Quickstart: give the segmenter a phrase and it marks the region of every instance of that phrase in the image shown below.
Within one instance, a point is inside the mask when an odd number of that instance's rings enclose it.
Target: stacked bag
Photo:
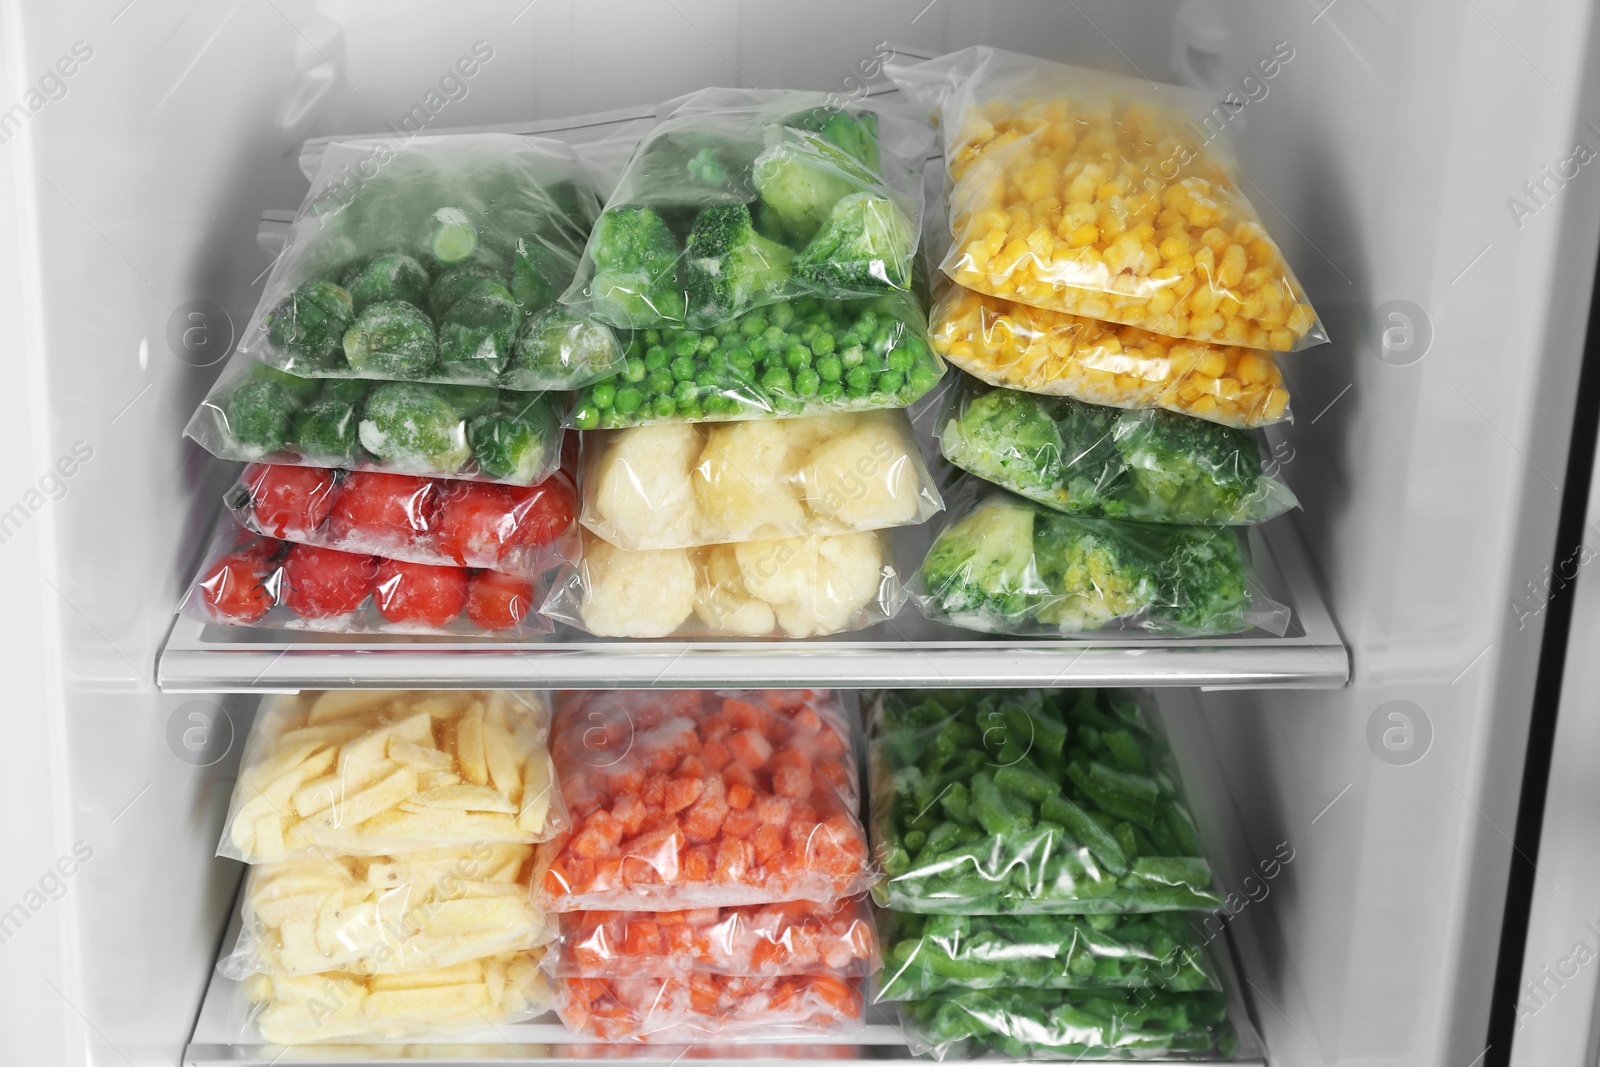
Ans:
[[[864,1002],[861,983],[881,962],[865,892],[871,883],[865,832],[859,820],[856,748],[844,705],[835,694],[808,691],[609,691],[562,694],[551,744],[573,830],[540,847],[535,901],[560,919],[560,937],[547,958],[558,1014],[574,1034],[608,1042],[708,1043],[757,1039],[805,1039],[848,1033],[860,1025]]]
[[[550,708],[540,695],[522,692],[349,691],[274,698],[261,709],[246,749],[218,854],[252,864],[243,890],[240,931],[234,950],[217,965],[224,976],[239,981],[240,1029],[274,1045],[401,1040],[482,1029],[535,1016],[550,1007],[550,989],[540,965],[555,926],[530,900],[537,844],[568,828],[547,746]]]
[[[885,691],[870,709],[869,756],[873,845],[884,875],[872,893],[883,907],[883,964],[876,999],[900,1002],[902,1030],[916,1053],[969,1058],[991,1051],[1016,1060],[1230,1056],[1239,1048],[1218,969],[1198,933],[1205,928],[1188,910],[1214,910],[1222,904],[1162,737],[1136,702],[1120,694],[1091,690]]]
[[[950,281],[934,304],[930,330],[935,350],[967,374],[943,407],[938,433],[944,457],[1000,491],[969,484],[913,582],[917,603],[928,617],[988,632],[1062,634],[1119,626],[1181,636],[1226,634],[1256,626],[1284,633],[1288,614],[1254,586],[1245,545],[1232,527],[1259,523],[1297,505],[1287,487],[1263,471],[1265,452],[1255,428],[1288,419],[1288,397],[1275,355],[1327,340],[1304,292],[1239,185],[1238,163],[1197,118],[1208,109],[1194,93],[1081,69],[978,46],[889,72],[904,91],[939,113],[946,158],[950,246],[940,266]]]

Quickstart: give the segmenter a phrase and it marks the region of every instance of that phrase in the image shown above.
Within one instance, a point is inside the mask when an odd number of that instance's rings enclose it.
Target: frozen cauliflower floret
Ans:
[[[850,627],[861,609],[877,597],[886,555],[882,539],[873,533],[747,542],[733,546],[746,590],[772,606],[778,623],[790,637],[800,638],[833,633]]]
[[[596,635],[637,638],[652,638],[670,635],[695,611],[695,572],[687,550],[624,551],[597,537],[586,535],[580,565],[585,581],[580,613],[585,628]]]
[[[909,451],[910,443],[902,423],[887,411],[859,419],[854,427],[815,447],[798,473],[807,506],[816,518],[846,530],[869,530],[911,523],[917,516],[920,505],[918,464]]]
[[[788,460],[791,448],[787,423],[776,420],[754,420],[710,426],[704,447],[693,473],[694,490],[701,509],[705,533],[720,539],[743,538],[801,531],[805,519]]]
[[[696,541],[697,507],[690,474],[701,450],[702,437],[694,425],[666,423],[639,427],[610,437],[592,472],[593,484],[591,499],[596,519],[616,542],[623,544],[687,544]]]
[[[772,633],[776,626],[775,613],[770,605],[751,596],[745,585],[734,546],[730,545],[717,545],[701,550],[702,584],[696,595],[695,612],[701,622],[711,631],[732,636],[762,636]]]

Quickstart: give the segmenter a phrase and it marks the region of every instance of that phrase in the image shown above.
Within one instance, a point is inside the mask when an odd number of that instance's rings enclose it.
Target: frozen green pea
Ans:
[[[787,329],[796,317],[794,308],[787,304],[779,304],[774,306],[770,314],[772,323],[777,327]]]
[[[789,372],[781,367],[771,367],[761,376],[761,385],[766,389],[773,392],[786,392],[792,388],[792,381]]]
[[[654,416],[659,419],[665,419],[673,417],[676,413],[676,403],[670,395],[656,396],[652,406]]]
[[[825,403],[836,403],[843,398],[844,386],[840,380],[833,379],[831,380],[823,380],[818,391],[818,399]]]
[[[671,394],[676,402],[681,405],[696,398],[698,394],[698,387],[693,379],[685,379],[677,382]]]
[[[674,341],[671,348],[673,355],[681,357],[688,357],[694,355],[698,349],[698,341],[694,334],[688,333],[682,333]]]
[[[795,376],[795,392],[802,397],[809,398],[817,396],[821,383],[821,378],[815,370],[808,367],[799,370]]]
[[[739,333],[748,338],[760,336],[767,328],[768,322],[765,316],[760,314],[752,314],[741,320],[739,324]]]
[[[626,361],[625,378],[629,383],[639,383],[645,379],[647,371],[645,362],[637,357],[628,357]]]
[[[617,390],[612,406],[615,411],[623,415],[630,415],[637,411],[643,401],[643,395],[641,391],[632,385],[625,385]]]
[[[904,383],[904,378],[899,372],[891,370],[880,373],[876,379],[876,388],[885,394],[894,395],[900,390]]]
[[[601,421],[601,411],[592,400],[585,400],[577,405],[574,409],[572,417],[573,425],[580,430],[592,430],[600,427]]]
[[[872,372],[864,366],[858,365],[851,368],[845,377],[846,387],[854,393],[858,392],[863,393],[871,388],[874,378]]]
[[[784,350],[784,364],[790,371],[797,371],[810,365],[811,359],[811,353],[809,349],[799,345],[793,345]]]
[[[652,372],[665,368],[669,365],[672,357],[665,347],[658,345],[652,345],[646,352],[643,365],[647,371]]]
[[[821,378],[827,381],[838,381],[843,377],[844,369],[840,357],[832,354],[821,356],[816,362],[816,369]]]
[[[909,371],[915,362],[910,350],[906,345],[900,345],[893,348],[887,353],[886,361],[888,369],[904,373]]]
[[[770,349],[780,349],[784,342],[786,337],[784,329],[776,324],[767,328],[762,334],[760,340]]]
[[[713,334],[705,334],[700,339],[698,345],[698,352],[703,356],[718,349],[720,343],[718,338]]]
[[[659,369],[649,375],[646,382],[647,391],[654,395],[669,394],[675,382],[669,370]]]
[[[670,372],[673,379],[680,382],[692,379],[695,372],[695,364],[693,360],[687,357],[679,356],[670,363]]]
[[[833,336],[828,332],[820,330],[809,339],[809,345],[812,352],[819,357],[827,356],[834,351],[835,343]]]
[[[605,381],[594,386],[590,393],[590,397],[595,405],[600,408],[610,408],[615,400],[616,388],[610,381]]]
[[[843,349],[840,356],[843,367],[847,370],[861,366],[865,362],[866,352],[860,344],[854,344]]]

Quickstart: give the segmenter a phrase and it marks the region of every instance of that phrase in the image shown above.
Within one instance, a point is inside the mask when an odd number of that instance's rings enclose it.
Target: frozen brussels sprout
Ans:
[[[345,356],[351,368],[360,371],[400,378],[416,377],[424,374],[437,358],[438,346],[433,323],[420,308],[399,299],[374,304],[366,308],[344,335]]]
[[[357,461],[360,448],[358,434],[359,412],[354,404],[334,397],[324,397],[317,400],[294,414],[291,421],[291,441],[293,449],[306,461],[320,465],[340,467],[349,466]]]
[[[501,274],[481,263],[467,263],[452,268],[440,274],[429,289],[427,301],[428,310],[436,320],[442,319],[454,304],[469,293],[488,287],[491,291],[500,290],[508,292]]]
[[[456,207],[441,207],[433,214],[433,228],[430,239],[430,249],[436,262],[445,266],[461,263],[471,257],[478,245],[478,233],[466,212]]]
[[[585,383],[620,366],[622,358],[620,345],[611,330],[553,305],[534,315],[525,317],[517,334],[507,374],[507,384],[522,388],[563,388]]]
[[[438,351],[441,368],[487,381],[496,379],[511,355],[512,346],[521,314],[509,291],[502,286],[484,284],[457,300],[439,323]]]
[[[425,305],[431,281],[426,270],[416,259],[402,253],[386,253],[375,256],[351,269],[344,278],[344,287],[350,294],[357,315],[370,305],[390,301],[399,301],[418,306]]]
[[[300,404],[289,389],[279,382],[264,377],[242,383],[228,398],[225,411],[228,431],[238,444],[240,452],[252,460],[283,449],[288,444],[291,420]]]
[[[309,369],[330,369],[338,364],[343,337],[354,316],[352,295],[331,281],[314,280],[304,283],[269,312],[265,320],[269,343],[288,356],[292,364],[299,364]]]
[[[463,422],[452,404],[434,388],[414,383],[391,382],[375,387],[366,401],[359,427],[359,441],[367,450],[384,460],[393,469],[408,473],[432,475],[451,475],[461,470],[471,455]]]
[[[540,395],[509,394],[510,400],[497,411],[474,418],[469,425],[469,439],[473,455],[481,471],[496,478],[528,485],[538,479],[546,468],[546,450],[556,426],[553,411]]]

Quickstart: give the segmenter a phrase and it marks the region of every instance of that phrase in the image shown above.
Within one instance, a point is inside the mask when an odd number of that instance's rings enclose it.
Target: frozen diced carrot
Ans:
[[[659,955],[664,947],[659,925],[653,921],[645,920],[635,920],[627,923],[624,932],[623,951],[629,956],[651,955]]]
[[[764,824],[752,809],[747,807],[742,809],[731,809],[722,821],[721,832],[726,835],[738,838],[749,838]]]
[[[697,777],[671,779],[667,784],[663,800],[663,809],[669,813],[676,813],[696,803],[705,791],[705,781]]]
[[[836,759],[844,755],[846,748],[844,739],[830,726],[819,731],[811,741],[812,750],[820,757],[824,756]]]
[[[809,762],[804,755],[795,749],[789,748],[777,753],[767,763],[775,793],[799,801],[808,798],[812,791],[812,774]]]
[[[751,843],[756,861],[764,867],[782,851],[782,837],[779,828],[770,824],[765,824],[758,829],[751,839]]]
[[[750,807],[754,800],[755,794],[752,788],[742,783],[735,783],[726,787],[726,795],[730,808],[742,810]]]
[[[773,752],[772,746],[758,730],[749,727],[731,735],[727,742],[727,747],[732,757],[749,770],[754,771],[762,769]]]
[[[699,728],[699,733],[703,743],[709,743],[715,741],[723,741],[734,732],[735,726],[722,714],[713,714],[704,719]]]
[[[725,698],[722,703],[722,713],[736,729],[758,728],[764,716],[762,708],[745,700],[734,698]]]
[[[730,762],[723,770],[722,777],[726,787],[730,790],[736,786],[742,786],[753,791],[758,787],[758,780],[754,772],[737,762]]]
[[[728,764],[732,758],[720,740],[707,741],[703,746],[699,757],[703,764],[713,772],[721,772]]]
[[[755,799],[754,810],[758,818],[765,824],[781,828],[789,822],[791,803],[786,798],[770,795],[761,795]]]
[[[735,838],[724,837],[719,844],[716,856],[715,881],[721,884],[727,884],[745,881],[751,870],[753,862],[753,850],[748,842]]]
[[[694,842],[709,841],[716,837],[729,810],[726,800],[726,791],[721,778],[712,778],[705,780],[703,793],[683,816],[684,833]]]
[[[632,793],[623,793],[616,798],[612,806],[612,813],[622,826],[625,836],[634,836],[640,832],[648,813],[648,809],[638,796]]]
[[[664,808],[665,800],[665,792],[668,780],[660,777],[653,777],[643,784],[642,795],[643,802],[647,808],[659,810]]]
[[[685,882],[702,884],[710,880],[715,857],[710,845],[692,845],[684,852],[684,862],[682,868],[682,877]]]
[[[843,1017],[853,1018],[860,1013],[860,1000],[855,990],[848,982],[830,975],[821,974],[811,976],[811,991],[821,998],[830,1007]]]
[[[673,772],[675,777],[684,778],[705,778],[707,771],[706,766],[698,756],[690,755],[683,758]]]
[[[713,976],[699,974],[690,976],[689,983],[690,1008],[694,1013],[707,1016],[717,1014],[720,998],[720,992],[718,984]]]
[[[798,709],[791,718],[791,722],[796,730],[806,733],[812,733],[822,729],[823,721],[813,707],[806,706]]]

